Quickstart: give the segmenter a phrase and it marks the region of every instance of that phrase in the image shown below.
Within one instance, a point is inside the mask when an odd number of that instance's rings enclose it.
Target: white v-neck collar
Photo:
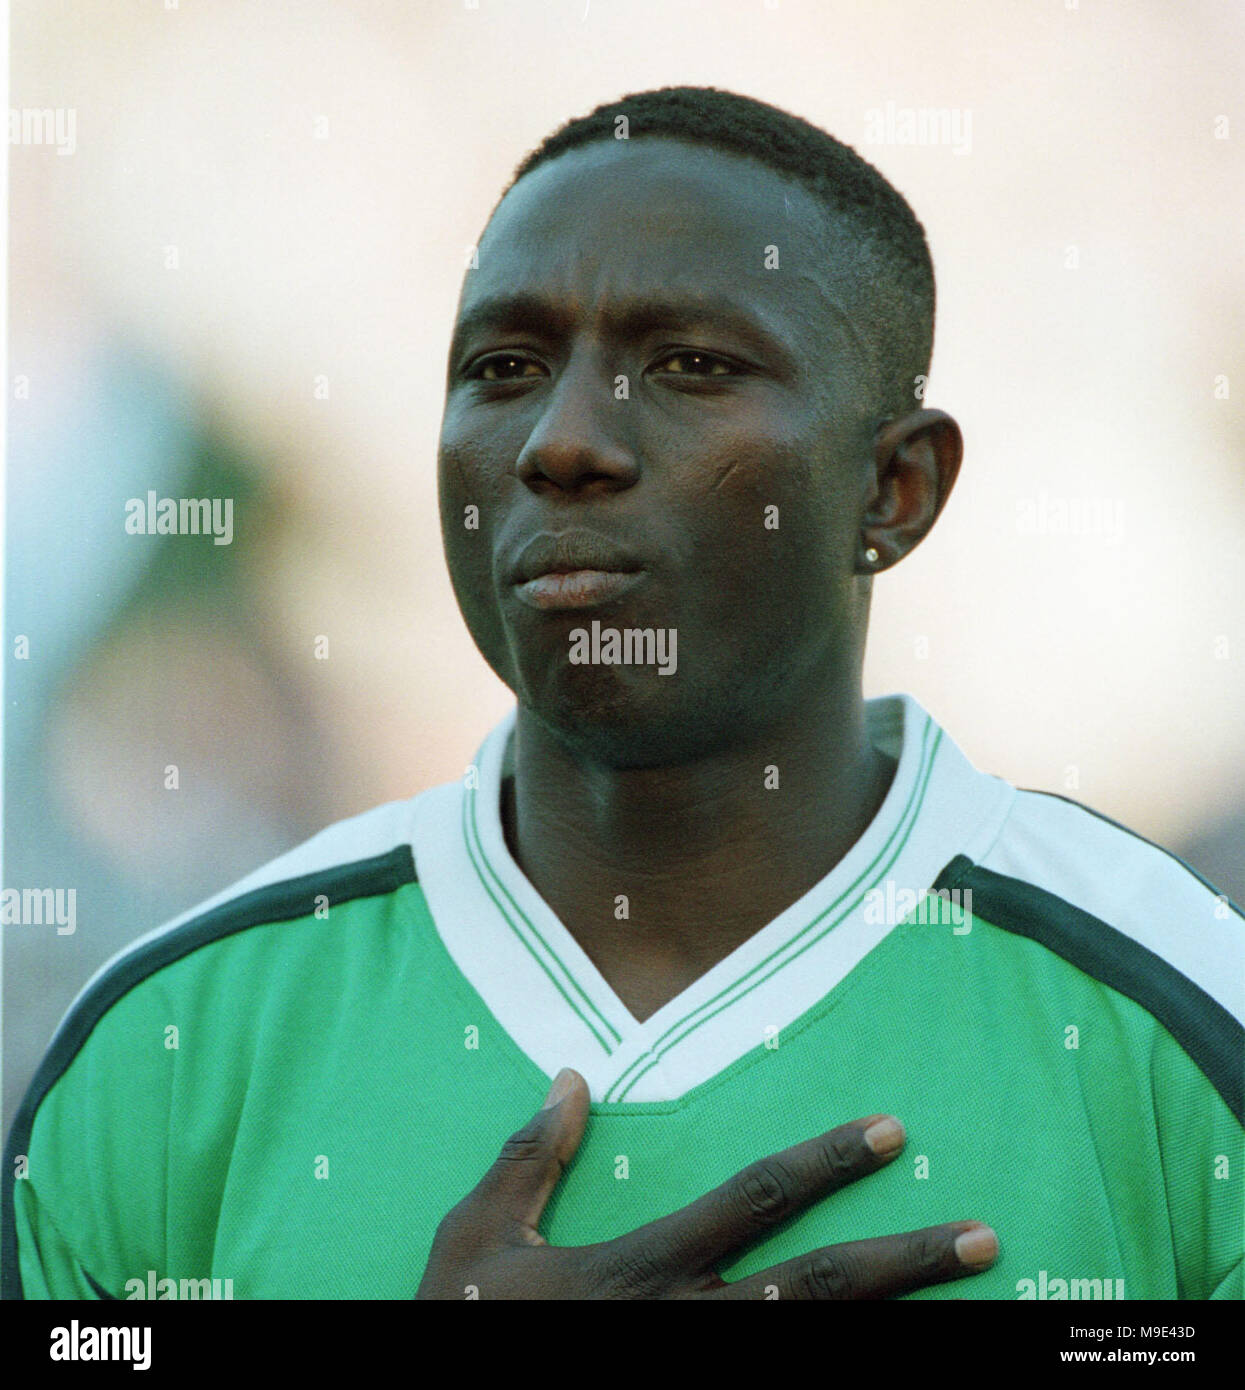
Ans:
[[[836,987],[897,923],[866,907],[866,895],[888,884],[915,892],[928,888],[956,853],[983,854],[997,832],[1015,793],[1011,785],[978,772],[912,696],[893,695],[865,702],[870,741],[898,760],[889,794],[863,835],[829,875],[644,1022],[637,1022],[515,863],[504,840],[500,810],[502,771],[516,718],[513,710],[491,731],[463,781],[439,787],[415,799],[413,848],[419,879],[441,939],[458,967],[520,1049],[549,1076],[570,1065],[586,1077],[594,1103],[673,1101],[755,1048],[781,1041],[781,1032]]]

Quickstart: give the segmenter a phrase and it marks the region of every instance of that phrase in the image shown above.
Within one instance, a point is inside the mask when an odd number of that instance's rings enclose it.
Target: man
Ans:
[[[528,157],[488,223],[462,294],[450,355],[440,460],[443,533],[455,591],[476,644],[519,699],[462,780],[332,828],[121,956],[82,995],[59,1032],[10,1138],[8,1292],[121,1298],[169,1279],[230,1278],[235,1297],[1226,1298],[1241,1296],[1241,915],[1172,857],[1081,807],[979,774],[911,696],[862,701],[861,672],[872,579],[912,551],[936,521],[960,467],[961,435],[949,415],[919,406],[933,335],[933,278],[922,229],[900,196],[853,152],[801,120],[754,101],[705,88],[630,96],[562,129]]]

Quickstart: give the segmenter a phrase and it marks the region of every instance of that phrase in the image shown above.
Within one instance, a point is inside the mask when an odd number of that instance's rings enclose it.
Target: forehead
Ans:
[[[750,158],[665,138],[651,137],[627,141],[601,140],[560,155],[521,179],[502,200],[478,246],[479,267],[466,276],[459,316],[482,300],[500,295],[538,295],[578,313],[605,312],[612,301],[633,303],[646,297],[723,304],[733,301],[793,342],[812,334],[853,332],[850,318],[854,254],[851,234],[800,184]]]

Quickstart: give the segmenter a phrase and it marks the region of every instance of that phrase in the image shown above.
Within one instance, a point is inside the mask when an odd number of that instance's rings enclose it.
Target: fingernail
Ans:
[[[872,1124],[864,1131],[864,1139],[869,1148],[878,1156],[888,1156],[896,1152],[904,1145],[905,1133],[902,1125],[895,1117],[885,1116]]]
[[[546,1097],[541,1109],[546,1110],[555,1106],[569,1093],[573,1086],[575,1073],[570,1068],[563,1068],[558,1072]]]
[[[982,1268],[992,1263],[998,1255],[998,1240],[992,1229],[982,1226],[962,1233],[955,1241],[956,1254],[961,1263],[972,1268]]]

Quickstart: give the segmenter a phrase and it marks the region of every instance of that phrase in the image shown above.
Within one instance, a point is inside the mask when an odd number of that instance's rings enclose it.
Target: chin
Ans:
[[[517,693],[522,704],[561,742],[579,758],[622,770],[675,765],[705,754],[712,721],[705,717],[707,702],[678,682],[677,676],[663,677],[651,668],[590,666],[563,666],[556,671],[543,673],[535,682],[525,682]]]

